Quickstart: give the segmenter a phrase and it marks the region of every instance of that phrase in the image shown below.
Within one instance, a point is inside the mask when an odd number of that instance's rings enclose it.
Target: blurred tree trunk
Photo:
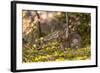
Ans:
[[[40,17],[37,11],[36,10],[36,15],[38,19],[38,23],[39,33],[39,39],[41,36],[41,28],[40,21]]]
[[[41,31],[41,28],[40,17],[39,13],[36,11],[36,15],[38,19],[38,23],[37,21],[38,26],[39,36],[38,38],[39,40],[42,34]],[[38,45],[37,49],[41,49],[41,43],[40,39],[37,43]]]

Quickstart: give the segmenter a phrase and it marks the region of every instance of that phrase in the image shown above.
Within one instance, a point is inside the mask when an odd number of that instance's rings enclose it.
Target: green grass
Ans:
[[[36,44],[35,45],[34,43],[32,48],[23,48],[23,54],[22,55],[23,59],[23,63],[38,62],[42,62],[57,61],[71,60],[69,61],[77,60],[84,60],[91,59],[91,51],[90,47],[81,48],[77,49],[65,48],[65,51],[62,51],[59,46],[59,43],[57,42],[48,42],[47,44],[43,44],[41,47],[43,48],[40,50],[38,50]]]

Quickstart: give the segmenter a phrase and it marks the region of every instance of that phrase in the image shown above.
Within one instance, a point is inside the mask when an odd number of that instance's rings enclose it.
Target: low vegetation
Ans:
[[[24,48],[23,51],[23,62],[42,62],[57,61],[72,60],[85,60],[90,59],[91,55],[91,51],[90,47],[81,48],[77,49],[65,48],[65,51],[62,51],[59,47],[59,43],[57,42],[50,42],[42,46],[42,49],[39,50],[35,48],[37,47],[35,43],[31,49],[29,48]]]

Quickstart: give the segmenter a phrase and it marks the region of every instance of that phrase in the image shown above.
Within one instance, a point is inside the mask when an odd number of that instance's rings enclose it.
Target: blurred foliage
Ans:
[[[70,31],[73,32],[71,31],[79,33],[81,35],[83,42],[82,41],[83,45],[83,46],[87,46],[91,44],[91,39],[90,41],[91,37],[91,14],[89,13],[78,13],[72,12],[68,12],[68,22]]]
[[[31,11],[27,12],[29,11],[24,11],[23,13],[23,20],[26,22],[24,23],[30,24],[26,27],[25,32],[23,31],[24,34],[23,35],[24,40],[27,40],[28,44],[27,45],[24,41],[23,44],[22,55],[23,60],[21,60],[25,63],[32,62],[41,62],[56,61],[73,60],[84,60],[91,59],[91,46],[90,48],[91,44],[91,14],[89,13],[83,13],[69,12],[65,13],[65,12],[54,13],[54,17],[51,19],[46,20],[39,22],[38,21],[38,20],[41,21],[38,19],[37,19],[35,11],[33,11],[33,15],[31,15]],[[64,48],[64,50],[61,49],[60,45],[62,42],[56,39],[53,39],[53,42],[52,40],[47,42],[43,42],[44,38],[50,34],[52,34],[57,28],[57,30],[61,28],[62,30],[63,28],[62,24],[63,25],[65,24],[68,23],[69,31],[69,35],[71,32],[75,32],[77,33],[81,36],[82,40],[82,47],[77,49],[68,48]],[[44,28],[41,29],[41,34],[40,34],[39,27],[39,26],[43,26]],[[44,24],[44,23],[41,22],[46,22],[48,23],[45,23],[45,27]],[[61,35],[61,37],[63,36],[65,35]],[[48,24],[49,26],[49,27],[47,26]],[[61,39],[60,39],[60,40],[64,41]],[[65,41],[64,45],[66,43]],[[53,30],[52,32],[50,31]],[[40,37],[39,34],[41,35]],[[67,15],[67,19],[66,17]],[[24,19],[25,18],[25,21]],[[23,25],[24,27],[24,24]],[[49,30],[50,29],[52,30]]]

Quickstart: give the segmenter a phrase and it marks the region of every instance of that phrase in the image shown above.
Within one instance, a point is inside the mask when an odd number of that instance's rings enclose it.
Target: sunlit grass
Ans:
[[[91,51],[90,47],[81,48],[77,49],[65,48],[65,51],[62,51],[59,47],[59,43],[57,42],[51,42],[53,43],[49,42],[46,44],[42,45],[42,49],[38,50],[35,43],[34,45],[33,43],[33,47],[31,48],[24,48],[23,51],[23,62],[26,63],[30,62],[28,63],[33,62],[42,62],[57,61],[62,61],[66,60],[70,61],[79,60],[86,60],[91,59]]]

